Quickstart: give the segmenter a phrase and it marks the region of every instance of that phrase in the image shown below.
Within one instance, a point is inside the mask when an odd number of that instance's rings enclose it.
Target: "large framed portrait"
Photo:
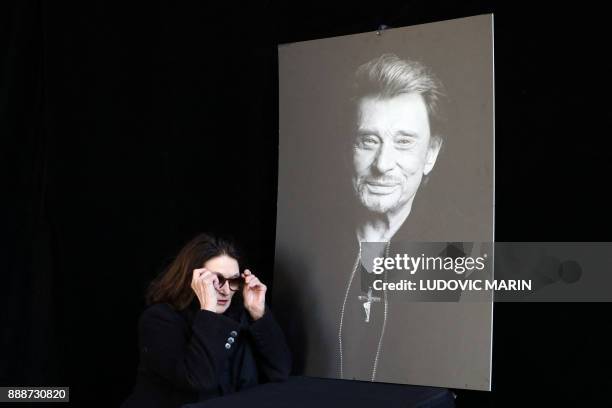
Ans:
[[[477,243],[492,243],[494,234],[494,110],[493,18],[492,14],[368,33],[279,45],[279,173],[275,271],[273,288],[275,311],[292,340],[298,371],[309,376],[488,390],[491,385],[492,301],[464,301],[460,295],[418,300],[372,283],[378,276],[372,269],[373,259],[405,253],[406,248],[424,245],[437,253],[449,252],[449,243],[465,253],[481,250]]]

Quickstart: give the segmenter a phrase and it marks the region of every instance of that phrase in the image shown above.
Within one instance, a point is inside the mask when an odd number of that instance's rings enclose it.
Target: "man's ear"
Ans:
[[[443,143],[442,137],[438,135],[435,135],[431,137],[429,145],[427,150],[425,163],[423,173],[426,177],[430,173],[433,168],[435,164]]]

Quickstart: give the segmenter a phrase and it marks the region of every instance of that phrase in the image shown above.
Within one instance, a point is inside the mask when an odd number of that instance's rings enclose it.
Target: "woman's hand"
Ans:
[[[243,289],[243,295],[245,308],[249,313],[253,320],[257,320],[263,316],[265,309],[265,295],[267,288],[260,280],[247,269],[246,269],[242,275],[245,281]]]
[[[209,271],[205,268],[200,268],[193,271],[191,287],[198,298],[202,310],[207,310],[212,312],[216,312],[217,300],[217,292],[215,288],[215,283],[218,283],[218,279],[217,275]]]

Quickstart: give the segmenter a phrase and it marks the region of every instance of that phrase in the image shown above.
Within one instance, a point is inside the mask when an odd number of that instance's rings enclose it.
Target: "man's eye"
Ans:
[[[360,144],[365,147],[375,147],[378,143],[378,142],[377,138],[370,136],[362,136],[360,139]]]
[[[407,147],[411,146],[414,142],[414,140],[410,138],[401,138],[396,140],[396,144],[401,147]]]

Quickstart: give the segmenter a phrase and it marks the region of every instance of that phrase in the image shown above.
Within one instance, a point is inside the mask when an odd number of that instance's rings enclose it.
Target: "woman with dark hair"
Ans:
[[[237,251],[230,242],[201,233],[187,244],[160,277],[152,282],[147,293],[148,308],[143,312],[139,321],[139,340],[140,360],[134,393],[123,403],[122,408],[143,407],[176,407],[237,391],[265,381],[282,381],[288,377],[291,365],[290,354],[282,332],[265,304],[266,286],[247,269],[240,273]]]

